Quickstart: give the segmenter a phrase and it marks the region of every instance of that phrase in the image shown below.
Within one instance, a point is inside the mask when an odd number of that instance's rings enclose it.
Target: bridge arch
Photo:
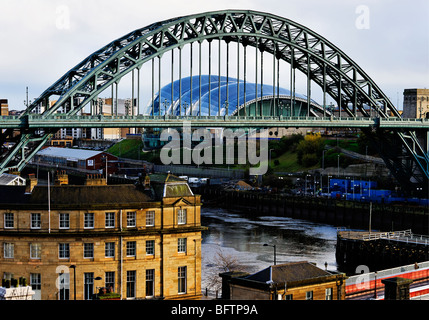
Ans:
[[[375,83],[356,63],[330,42],[313,31],[288,19],[263,12],[235,10],[226,10],[193,15],[171,19],[156,23],[134,31],[115,40],[90,55],[64,75],[37,98],[27,110],[26,115],[42,103],[49,105],[48,100],[51,95],[60,96],[55,104],[44,112],[45,116],[51,115],[62,107],[71,115],[75,114],[91,101],[97,98],[99,94],[114,84],[118,83],[125,75],[135,69],[139,70],[143,64],[160,57],[167,52],[194,42],[212,41],[218,39],[228,42],[236,42],[273,55],[279,60],[283,60],[290,64],[292,73],[299,69],[307,78],[307,98],[311,99],[310,82],[316,83],[323,91],[334,99],[347,116],[355,117],[359,111],[362,116],[368,116],[371,109],[380,117],[399,116],[398,111]],[[76,102],[76,98],[80,98],[80,102]]]
[[[308,28],[288,19],[267,13],[244,10],[226,10],[191,15],[161,21],[131,32],[111,42],[90,55],[66,73],[39,96],[25,111],[21,116],[21,125],[28,124],[28,116],[42,105],[47,106],[41,117],[47,120],[57,112],[67,116],[73,116],[79,113],[84,107],[98,98],[99,94],[111,87],[116,86],[116,92],[121,78],[136,70],[138,74],[143,64],[157,59],[161,60],[164,53],[178,49],[180,53],[185,45],[195,43],[201,44],[205,41],[211,42],[217,40],[228,43],[234,42],[243,46],[256,48],[255,52],[269,52],[278,61],[285,61],[290,65],[291,85],[291,106],[295,96],[294,79],[296,69],[306,76],[307,86],[307,106],[311,106],[311,84],[315,83],[322,89],[324,97],[321,105],[326,106],[325,95],[332,97],[347,117],[386,118],[400,118],[399,112],[373,80],[348,56],[325,38]],[[380,148],[380,153],[392,173],[402,185],[410,190],[429,188],[429,138],[428,129],[412,130],[402,128],[391,131],[371,127],[366,129],[366,133],[374,133],[374,140]],[[7,164],[13,160],[17,163],[16,167],[21,170],[25,165],[49,139],[55,131],[54,127],[47,127],[42,130],[26,129],[21,131],[20,139],[12,150],[2,154],[0,160],[0,172],[7,170]],[[13,128],[0,133],[0,144],[13,135]],[[25,147],[32,141],[33,145],[30,151],[25,151]],[[58,97],[55,103],[49,104],[52,97]],[[162,99],[159,99],[159,111]],[[258,96],[254,101],[258,104]],[[75,127],[79,126],[78,119]]]

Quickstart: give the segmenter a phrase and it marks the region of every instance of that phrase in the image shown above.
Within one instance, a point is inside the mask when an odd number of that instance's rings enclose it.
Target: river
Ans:
[[[244,266],[246,272],[253,273],[272,265],[274,260],[274,248],[270,246],[263,246],[263,244],[276,245],[276,256],[277,264],[298,261],[305,261],[314,262],[320,268],[325,268],[325,262],[329,270],[338,270],[335,258],[336,232],[336,227],[330,225],[286,217],[276,216],[270,216],[252,217],[242,212],[224,209],[203,207],[201,211],[201,223],[209,229],[203,232],[202,237],[202,289],[210,287],[209,282],[211,277],[221,272],[215,262],[217,253],[221,252],[224,257],[234,257],[239,264]]]

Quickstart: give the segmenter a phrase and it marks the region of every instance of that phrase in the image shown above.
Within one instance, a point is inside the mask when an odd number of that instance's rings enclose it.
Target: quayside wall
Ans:
[[[339,227],[353,228],[367,230],[389,231],[411,229],[414,234],[429,235],[429,208],[402,204],[393,204],[373,203],[371,210],[369,202],[364,202],[317,197],[306,197],[259,193],[251,191],[243,191],[225,190],[208,186],[194,188],[194,192],[201,195],[205,206],[213,206],[239,210],[249,215],[258,216],[270,215],[283,216],[330,224]]]

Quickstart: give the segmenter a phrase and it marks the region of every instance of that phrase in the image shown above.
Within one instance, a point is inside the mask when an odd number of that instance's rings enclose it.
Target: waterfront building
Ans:
[[[228,272],[220,274],[222,278],[222,298],[234,300],[345,300],[345,284],[346,276],[344,273],[332,272],[318,268],[315,264],[306,261],[302,261],[270,266],[254,274]]]
[[[2,248],[0,259],[0,276],[5,279],[25,277],[32,287],[36,299],[50,300],[65,299],[93,299],[98,288],[106,288],[120,295],[121,299],[192,299],[201,297],[201,232],[204,228],[200,221],[200,196],[193,194],[187,182],[170,175],[151,175],[143,178],[135,185],[106,185],[103,178],[91,176],[85,185],[68,185],[63,177],[52,187],[37,185],[31,188],[23,186],[0,186],[0,244]]]

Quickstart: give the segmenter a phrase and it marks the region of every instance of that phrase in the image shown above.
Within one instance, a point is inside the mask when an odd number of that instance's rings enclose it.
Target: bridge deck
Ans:
[[[60,115],[56,114],[51,116],[31,115],[23,117],[15,116],[0,116],[0,128],[5,129],[11,128],[15,129],[26,128],[68,128],[87,127],[98,128],[135,127],[182,127],[185,121],[195,127],[275,127],[279,126],[286,127],[297,127],[354,128],[365,128],[369,127],[413,129],[424,128],[429,129],[429,119],[405,119],[393,117],[389,118],[345,117],[338,118],[332,117],[284,117],[264,116],[260,117],[248,116],[145,116],[141,115],[133,116],[108,116],[104,115],[84,116],[76,116]]]

